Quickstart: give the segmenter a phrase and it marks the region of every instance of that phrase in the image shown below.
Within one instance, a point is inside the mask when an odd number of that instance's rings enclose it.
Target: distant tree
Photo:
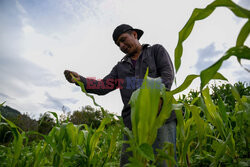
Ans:
[[[17,117],[21,115],[21,113],[15,109],[12,108],[6,105],[7,106],[0,106],[0,114],[7,119],[15,123],[16,121]],[[6,143],[10,142],[13,137],[13,136],[9,128],[10,127],[4,126],[6,125],[1,125],[0,128],[0,143]],[[1,120],[1,122],[6,122],[2,120]]]
[[[223,101],[226,104],[231,106],[232,109],[233,107],[234,109],[235,99],[232,94],[230,84],[225,84],[219,85],[213,84],[210,86],[211,92],[212,90],[211,97],[212,99],[215,104],[219,103],[218,102],[218,98],[220,97]],[[250,86],[248,83],[239,81],[233,85],[237,90],[239,93],[241,98],[244,94],[244,96],[250,96]],[[182,95],[182,97],[179,97],[178,101],[184,101],[190,104],[194,99],[200,95],[200,92],[196,90],[192,90],[186,95]]]
[[[55,126],[55,122],[53,118],[51,117],[49,113],[45,113],[42,115],[41,113],[38,121],[38,132],[39,132],[43,134],[48,134],[53,127]]]
[[[231,86],[228,84],[223,84],[219,86],[215,85],[213,85],[211,86],[212,90],[211,98],[212,98],[215,104],[218,104],[219,96],[222,100],[226,105],[231,112],[235,107],[235,99],[231,91]],[[245,96],[250,96],[250,85],[245,82],[238,82],[234,84],[235,89],[236,88],[240,95],[240,97]]]
[[[96,110],[96,109],[88,105],[84,107],[83,106],[81,111],[79,111],[77,110],[73,112],[69,119],[70,122],[77,125],[82,124],[86,124],[93,127],[93,128],[97,128],[100,124],[101,120],[102,120],[103,116],[100,110]]]
[[[28,114],[29,113],[26,113],[19,115],[16,119],[14,123],[15,123],[15,125],[22,129],[22,130],[26,132],[31,131],[38,131],[38,124],[37,120],[31,118]],[[31,141],[35,140],[38,137],[35,135],[28,135],[28,140]]]
[[[22,114],[17,110],[10,107],[6,105],[7,106],[2,106],[0,107],[0,111],[1,115],[5,117],[6,119],[10,120],[14,120],[20,115]]]
[[[23,113],[25,114],[18,115],[18,116],[15,121],[14,123],[23,130],[26,131],[38,131],[38,122],[34,119],[31,118],[28,114],[29,113]]]
[[[230,84],[224,84],[220,85],[212,84],[210,87],[211,93],[210,95],[212,99],[214,104],[218,105],[219,98],[221,98],[226,107],[227,111],[233,111],[235,108],[236,101],[232,93]],[[233,85],[236,88],[239,93],[240,97],[245,96],[250,96],[250,87],[248,83],[239,81]],[[196,90],[192,90],[186,95],[181,95],[183,96],[179,97],[178,102],[182,102],[184,103],[191,104],[191,103],[195,98],[200,96],[200,92]],[[198,98],[194,104],[194,105],[201,106],[201,102],[200,97],[199,100]],[[182,110],[186,117],[190,117],[190,115],[188,113],[186,116],[185,111],[185,107],[183,107]],[[203,112],[201,112],[201,115],[203,115]]]
[[[24,131],[37,131],[38,129],[38,124],[36,120],[31,118],[28,114],[28,113],[21,114],[20,112],[8,106],[4,106],[0,107],[1,114],[7,119],[14,123],[14,124],[20,128]],[[9,127],[5,126],[1,126],[0,129],[0,142],[2,143],[6,143],[10,142],[13,137],[12,133],[10,133],[10,131]],[[35,136],[29,136],[29,140],[31,140],[35,139]],[[4,122],[2,119],[1,122]]]

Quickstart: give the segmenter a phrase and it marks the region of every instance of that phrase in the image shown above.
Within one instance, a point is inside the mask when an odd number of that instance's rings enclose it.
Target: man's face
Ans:
[[[132,32],[126,32],[120,35],[116,43],[117,43],[117,44],[122,52],[126,54],[132,54],[137,51],[136,50],[138,47],[139,41],[138,43],[137,37],[137,33],[134,31],[130,31]]]

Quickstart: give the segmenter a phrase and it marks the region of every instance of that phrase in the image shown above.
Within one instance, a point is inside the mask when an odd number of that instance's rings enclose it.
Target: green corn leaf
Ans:
[[[201,82],[201,87],[200,85],[201,91],[209,81],[214,78],[216,79],[220,79],[225,80],[227,79],[220,74],[218,73],[217,72],[221,66],[223,62],[232,56],[236,56],[238,60],[239,59],[245,59],[250,60],[250,48],[249,48],[246,46],[241,46],[239,47],[234,47],[229,49],[223,57],[222,57],[215,63],[206,69],[201,72],[200,74]]]
[[[230,83],[231,91],[235,99],[238,103],[242,105],[243,104],[239,93],[236,88],[232,85]]]
[[[13,156],[14,156],[11,163],[11,167],[15,167],[17,163],[20,156],[23,145],[23,135],[21,134],[20,133],[18,129],[20,129],[22,131],[21,129],[17,127],[14,123],[5,118],[0,114],[1,119],[2,119],[7,122],[10,127],[12,133],[14,137],[13,146],[14,144],[14,149],[15,151]]]
[[[109,117],[105,117],[102,121],[99,127],[98,128],[91,137],[89,141],[89,149],[90,153],[89,160],[91,162],[95,153],[95,149],[96,149],[98,143],[101,136],[101,134],[103,131],[105,127],[105,125],[106,125],[111,122],[111,119]]]
[[[43,147],[41,144],[41,142],[39,142],[35,149],[35,156],[34,167],[38,167],[42,166],[43,162],[45,158],[45,152],[46,154],[45,150],[47,147],[47,143],[44,143]]]
[[[207,116],[210,116],[207,118],[211,120],[210,121],[218,130],[221,136],[225,139],[226,137],[225,131],[225,127],[223,123],[222,119],[218,112],[217,113],[216,107],[213,103],[210,95],[209,94],[209,89],[207,88],[203,90],[202,93],[207,110],[204,111],[207,112]]]
[[[250,31],[250,20],[248,20],[242,28],[237,38],[236,45],[236,46],[240,46],[244,45],[245,40],[246,40],[249,35]]]
[[[186,89],[192,82],[192,81],[198,77],[200,76],[198,75],[190,74],[192,75],[188,75],[185,79],[183,83],[177,88],[171,91],[171,92],[173,95],[178,93]]]
[[[149,160],[154,161],[155,160],[154,155],[153,149],[152,146],[148,145],[150,144],[144,143],[139,146],[139,151],[143,157]]]
[[[138,145],[145,143],[153,144],[154,141],[156,137],[158,127],[155,126],[157,122],[157,125],[162,123],[164,122],[158,122],[159,120],[156,121],[159,108],[158,107],[160,100],[161,95],[164,103],[164,99],[166,99],[165,94],[165,87],[161,82],[160,78],[153,79],[149,77],[147,77],[148,72],[148,68],[145,76],[144,80],[140,89],[136,90],[132,95],[129,103],[131,106],[131,114],[132,130]],[[164,112],[159,113],[162,114],[166,112]],[[163,108],[162,111],[164,110]]]
[[[213,64],[215,65],[213,67],[213,65],[206,69],[201,72],[200,75],[201,82],[200,86],[200,90],[202,90],[208,82],[212,79],[218,79],[228,81],[223,75],[217,72],[222,64],[223,61],[222,61],[218,63]]]
[[[150,124],[149,120],[152,114],[153,113],[157,113],[157,110],[156,112],[158,106],[154,108],[155,109],[151,111],[151,107],[153,107],[153,104],[151,104],[150,93],[149,89],[147,88],[145,84],[149,84],[145,82],[147,81],[145,79],[143,85],[145,85],[145,88],[141,89],[140,90],[140,94],[138,98],[139,107],[138,114],[138,119],[137,130],[138,144],[140,145],[145,142],[147,141],[148,133],[149,132],[151,127]],[[154,123],[154,119],[156,116],[156,114],[155,115],[153,118],[152,116],[152,120]],[[155,99],[155,100],[159,102],[159,99]],[[160,98],[159,95],[158,98]],[[133,127],[132,128],[133,130]]]
[[[85,92],[85,95],[91,98],[93,102],[94,105],[98,107],[100,107],[100,108],[102,112],[102,114],[106,115],[102,106],[96,103],[94,96],[87,93],[83,83],[79,81],[71,74],[71,76],[77,83],[81,88],[81,90],[84,94]]]
[[[188,135],[184,143],[184,146],[182,151],[184,151],[182,153],[186,160],[186,154],[187,156],[190,149],[190,146],[192,142],[197,136],[198,135],[194,133],[190,133],[190,135]],[[189,155],[188,157],[190,157]]]
[[[218,7],[225,7],[232,11],[236,16],[244,18],[250,18],[250,11],[239,6],[230,0],[215,0],[215,1],[208,5],[206,8],[202,9],[194,9],[194,10],[191,16],[185,25],[179,33],[179,37],[177,45],[175,49],[175,68],[177,73],[179,69],[181,64],[181,59],[183,51],[183,47],[182,44],[187,38],[190,34],[193,28],[196,21],[201,20],[206,18]],[[245,37],[245,29],[242,31],[241,31],[239,39],[239,44],[243,42]]]
[[[53,149],[56,150],[56,144],[58,144],[54,142],[57,141],[58,141],[58,137],[57,136],[60,130],[59,128],[55,126],[55,127],[52,128],[52,129],[46,137],[45,135],[45,141],[52,146]]]
[[[26,135],[36,135],[40,136],[44,138],[46,138],[46,135],[43,134],[36,131],[28,131],[27,130]]]
[[[157,157],[156,159],[159,159],[159,156],[161,160],[162,159],[166,160],[167,167],[168,166],[172,167],[172,166],[176,165],[176,162],[174,158],[174,145],[171,143],[168,142],[164,143],[163,149],[157,149],[156,147]]]
[[[144,167],[144,164],[136,159],[137,158],[131,157],[129,159],[129,163],[124,166],[127,167]]]
[[[200,117],[200,113],[201,109],[199,107],[192,105],[185,105],[186,108],[190,108],[189,109],[192,113],[192,117],[194,118],[194,122],[195,122],[198,134],[198,136],[201,143],[203,139],[204,139],[206,135],[205,131],[206,133],[205,128],[205,124],[204,120]]]
[[[69,140],[68,142],[70,142],[67,144],[72,144],[72,145],[74,148],[77,144],[77,139],[78,133],[79,133],[77,128],[75,127],[73,123],[68,123],[66,127],[66,129],[67,135],[66,135]]]
[[[165,86],[164,88],[161,92],[162,94],[163,104],[162,109],[160,113],[156,119],[155,124],[153,127],[155,127],[155,131],[162,126],[165,121],[170,117],[171,113],[175,107],[180,107],[172,104],[176,104],[176,102],[171,92],[166,92],[165,90]]]
[[[79,126],[78,128],[78,134],[77,141],[77,145],[83,145],[84,143],[84,131],[82,130],[80,130]]]
[[[59,126],[60,126],[58,117],[57,113],[49,111],[49,113],[51,113],[56,119],[56,125]]]
[[[138,107],[140,107],[137,102],[137,99],[139,99],[139,93],[140,93],[139,89],[134,92],[133,93],[130,99],[130,102],[129,102],[131,106],[131,119],[132,127],[137,127],[139,120],[139,112],[135,112],[137,111],[141,108]],[[137,134],[137,128],[134,128],[133,130],[132,128],[133,134]]]
[[[141,93],[142,100],[141,98],[140,103],[140,111],[141,109],[140,116],[140,120],[138,130],[141,143],[140,141],[139,145],[140,144],[144,143],[147,139],[145,139],[145,135],[146,133],[148,137],[149,135],[148,141],[149,141],[153,142],[156,136],[152,135],[152,139],[151,136],[150,134],[149,136],[151,130],[150,129],[154,128],[159,108],[158,107],[160,101],[161,91],[160,87],[156,89],[154,88],[157,83],[164,85],[160,82],[162,81],[158,78],[156,79],[152,79],[148,77],[147,80],[147,86],[149,86],[149,88],[143,89]]]
[[[58,136],[58,141],[62,142],[63,138],[64,139],[66,132],[66,128],[68,124],[66,123],[62,123],[60,127],[59,133]]]
[[[18,128],[14,123],[10,121],[0,114],[0,117],[5,121],[6,121],[11,128]],[[20,128],[20,130],[21,130],[21,129]]]
[[[217,79],[221,80],[228,81],[227,78],[226,78],[220,73],[216,71],[218,71],[220,67],[219,68],[218,63],[216,66],[208,70],[207,70],[208,68],[202,71],[200,75],[201,83],[200,90],[202,93],[202,90],[207,83],[212,79]],[[221,64],[220,65],[221,67]]]
[[[230,10],[237,16],[243,18],[248,18],[249,20],[250,16],[250,11],[246,9],[243,8],[232,1],[230,0],[215,0],[215,1],[206,7],[210,8],[221,7],[226,7]]]
[[[228,136],[227,136],[225,141],[220,143],[217,148],[216,151],[214,164],[215,163],[217,167],[218,162],[224,155],[226,151],[227,146],[230,141],[231,137],[231,133],[229,133]]]
[[[23,145],[23,139],[22,135],[18,132],[17,128],[13,129],[12,131],[15,137],[14,142],[13,141],[15,151],[14,154],[14,158],[12,162],[12,165],[10,166],[16,166],[17,163],[20,156]]]
[[[227,112],[226,114],[226,109],[225,105],[220,96],[218,96],[218,105],[220,114],[223,121],[227,126],[229,120],[228,119]]]
[[[41,150],[41,143],[40,141],[36,147],[35,151],[35,155],[34,166],[35,167],[39,166],[40,161],[38,160],[41,160],[37,157],[39,157],[39,154]]]
[[[201,98],[198,96],[196,97],[195,97],[191,103],[191,105],[193,105]]]
[[[180,135],[180,140],[183,140],[185,135],[184,128],[184,124],[185,122],[182,114],[182,110],[175,110],[177,121],[178,122],[177,127],[179,131],[178,131]]]
[[[150,149],[142,144],[146,144],[152,148],[151,146],[154,142],[157,135],[158,127],[159,129],[170,115],[173,108],[171,107],[180,107],[177,105],[171,105],[176,103],[171,92],[166,92],[166,88],[159,78],[154,79],[147,76],[148,72],[148,68],[143,81],[142,86],[133,93],[129,102],[131,108],[131,112],[132,130],[133,134],[130,138],[130,148],[127,150],[133,151],[134,157],[139,161],[145,163],[149,158],[149,161],[153,157],[148,155],[140,149],[140,145],[144,149]],[[160,98],[162,102],[161,112],[159,110]]]
[[[117,141],[116,141],[118,134],[119,136],[119,130],[121,129],[117,128],[116,128],[113,133],[110,143],[110,145],[108,151],[108,157],[109,159],[112,155],[113,150],[114,150],[116,145],[115,145]]]
[[[66,123],[62,123],[64,124],[61,124],[59,129],[56,132],[55,136],[56,142],[55,140],[56,144],[56,154],[54,156],[53,164],[56,164],[57,167],[62,161],[62,152],[63,152],[65,147],[64,144],[64,140],[66,132],[66,128],[67,124]]]
[[[188,131],[189,131],[191,126],[194,122],[194,119],[192,117],[186,121],[184,125],[184,131],[187,132],[188,135]]]

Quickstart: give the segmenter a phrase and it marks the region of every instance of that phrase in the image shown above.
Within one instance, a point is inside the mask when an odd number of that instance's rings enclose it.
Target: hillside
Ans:
[[[10,119],[11,118],[15,118],[20,115],[22,114],[17,110],[10,107],[6,105],[7,106],[4,106],[0,107],[0,109],[1,115],[5,117],[6,118]]]

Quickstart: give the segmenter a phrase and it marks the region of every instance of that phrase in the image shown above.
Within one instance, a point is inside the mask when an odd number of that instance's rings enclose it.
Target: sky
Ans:
[[[212,0],[192,0],[188,1],[174,0],[157,0],[153,1],[147,0],[41,0],[0,0],[0,102],[12,107],[35,118],[47,111],[52,111],[60,114],[64,111],[69,112],[80,110],[83,106],[90,105],[94,107],[92,100],[80,91],[80,88],[66,81],[62,72],[66,69],[74,71],[86,77],[94,77],[101,79],[110,72],[113,67],[124,55],[114,43],[112,39],[112,33],[116,26],[125,23],[143,30],[144,34],[140,40],[141,43],[156,44],[162,44],[169,53],[174,63],[174,52],[178,39],[178,34],[189,18],[194,8],[205,8]],[[218,8],[206,19],[196,23],[190,36],[183,44],[184,48],[181,67],[176,75],[177,85],[173,85],[173,89],[180,85],[189,74],[199,74],[201,70],[211,65],[222,56],[231,47],[235,45],[237,36],[246,19],[237,18],[231,11],[225,8]],[[239,65],[234,56],[224,63],[219,71],[232,83],[239,81],[250,82],[249,73]],[[118,89],[104,96],[93,95],[98,103],[110,112],[120,115],[123,106]],[[250,0],[235,0],[234,2],[249,10],[250,6]],[[184,94],[190,89],[199,89],[199,80],[195,80]],[[242,61],[244,66],[250,69],[250,61]],[[250,42],[249,37],[244,44],[249,46]]]

